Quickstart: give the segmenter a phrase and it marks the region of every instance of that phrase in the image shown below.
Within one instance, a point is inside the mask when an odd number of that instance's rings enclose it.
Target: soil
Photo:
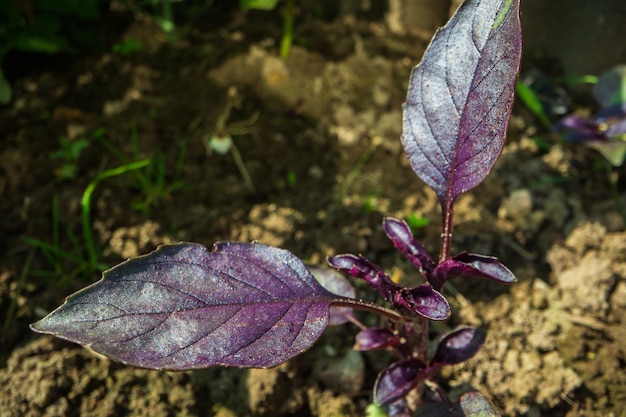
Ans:
[[[14,102],[0,110],[0,310],[2,329],[0,351],[0,416],[326,416],[364,416],[375,374],[389,363],[384,355],[351,351],[356,329],[348,326],[330,327],[313,349],[275,369],[214,369],[175,373],[135,369],[114,363],[72,343],[32,333],[27,326],[63,302],[64,297],[99,278],[99,268],[90,266],[81,224],[81,197],[98,173],[150,157],[151,168],[101,179],[92,194],[90,220],[100,263],[110,266],[169,242],[194,241],[209,246],[221,240],[257,241],[289,249],[307,262],[323,264],[326,256],[341,252],[362,253],[402,279],[411,279],[417,274],[384,237],[380,220],[385,216],[426,218],[418,237],[432,253],[437,253],[440,226],[437,198],[411,172],[400,145],[401,107],[410,70],[419,60],[431,36],[389,34],[383,19],[348,15],[325,20],[306,12],[298,16],[298,40],[287,60],[277,55],[282,22],[273,14],[229,10],[210,16],[178,41],[168,41],[151,21],[112,11],[109,22],[120,29],[112,41],[138,40],[142,48],[130,54],[103,52],[45,58],[15,54],[5,70],[14,85]],[[454,396],[473,388],[488,396],[506,416],[626,416],[626,234],[621,209],[626,203],[625,168],[607,168],[600,156],[583,146],[566,146],[551,138],[522,106],[516,104],[502,158],[486,182],[456,202],[454,249],[497,256],[520,280],[509,288],[482,281],[453,281],[447,294],[453,307],[452,319],[431,325],[431,339],[460,324],[484,326],[489,333],[484,347],[474,359],[443,371],[439,383]],[[221,118],[230,101],[236,104],[225,123],[239,154],[207,152],[207,140],[220,133]],[[65,143],[74,144],[83,139],[87,144],[76,159],[52,157]],[[354,283],[360,296],[373,297],[363,283]],[[69,254],[68,259],[55,257],[53,246]],[[550,147],[538,147],[536,137],[548,138]]]

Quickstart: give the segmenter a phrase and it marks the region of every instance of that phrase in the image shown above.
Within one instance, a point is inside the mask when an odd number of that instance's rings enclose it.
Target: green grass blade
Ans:
[[[90,265],[95,268],[98,264],[98,254],[95,245],[90,222],[91,200],[92,195],[96,187],[102,180],[124,174],[128,172],[140,169],[150,165],[151,161],[149,159],[134,162],[115,168],[103,171],[96,176],[88,185],[83,194],[81,202],[82,210],[82,225],[85,242],[87,249]]]
[[[552,130],[552,125],[544,109],[544,108],[537,95],[531,88],[520,82],[516,82],[516,92],[517,96],[526,106],[539,120],[548,130]]]

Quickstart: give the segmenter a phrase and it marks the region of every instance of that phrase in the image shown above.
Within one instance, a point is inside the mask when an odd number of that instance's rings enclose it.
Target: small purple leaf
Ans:
[[[486,335],[485,331],[479,328],[467,327],[463,327],[448,333],[440,339],[436,352],[431,361],[431,366],[451,365],[463,362],[469,359],[475,355],[483,344],[485,340]]]
[[[360,255],[358,256],[350,254],[343,254],[329,257],[327,261],[331,267],[355,277],[364,279],[371,286],[383,296],[387,300],[392,302],[393,296],[401,287],[393,282],[389,276],[379,267]]]
[[[391,403],[384,406],[385,412],[387,417],[412,417],[412,414],[407,404],[406,399],[402,398]]]
[[[605,139],[605,137],[598,124],[593,120],[577,115],[570,115],[565,117],[558,123],[554,126],[554,130],[559,132],[567,129],[567,133],[563,136],[563,140],[574,143]]]
[[[626,65],[618,65],[609,70],[601,75],[597,82],[593,87],[593,92],[594,96],[603,109],[607,109],[618,105],[622,114],[626,113]]]
[[[30,326],[37,332],[48,333],[85,345],[116,360],[142,368],[179,370],[209,367],[215,365],[246,367],[267,367],[277,365],[309,348],[327,327],[330,303],[343,299],[332,294],[319,285],[300,260],[288,251],[259,244],[235,243],[217,243],[213,252],[198,244],[182,243],[163,246],[153,253],[127,261],[105,272],[100,281],[68,297],[65,303],[40,321]]]
[[[481,394],[475,391],[464,394],[459,401],[459,407],[462,412],[461,416],[470,417],[499,417],[500,415],[491,402]]]
[[[425,366],[419,359],[412,358],[410,359],[402,360],[395,362],[381,372],[377,377],[374,388],[374,403],[381,405],[389,404],[404,397],[408,392],[416,386],[423,371]]]
[[[413,264],[422,274],[425,270],[428,274],[434,269],[435,263],[421,244],[413,235],[409,226],[406,222],[390,217],[383,219],[383,227],[386,234],[398,250],[413,263]]]
[[[317,281],[327,290],[332,293],[343,297],[352,298],[356,298],[356,292],[354,288],[351,284],[345,277],[334,270],[314,265],[307,265],[308,269]],[[330,312],[329,325],[333,326],[343,324],[349,321],[348,316],[352,314],[352,308],[330,306]]]
[[[601,153],[613,166],[617,167],[621,166],[626,158],[626,133],[621,133],[624,137],[621,139],[614,140],[596,141],[588,142],[587,146]],[[626,118],[623,122],[623,127],[626,128]]]
[[[382,328],[368,328],[359,332],[356,336],[356,342],[353,350],[359,351],[376,350],[399,345],[401,338],[388,329]]]
[[[606,136],[611,139],[625,141],[626,139],[625,134],[626,136],[626,112],[625,114],[613,121],[613,123],[609,125],[606,131]]]
[[[488,279],[503,284],[510,284],[516,282],[517,279],[511,271],[494,257],[472,254],[463,252],[446,260],[438,265],[435,269],[431,278],[431,283],[435,289],[441,290],[446,281],[459,276]]]
[[[501,153],[514,95],[515,81],[521,54],[521,33],[519,17],[519,0],[466,0],[444,28],[437,31],[420,64],[413,69],[410,79],[408,94],[404,105],[402,142],[412,168],[419,177],[436,192],[442,205],[448,207],[459,194],[466,192],[484,180]]]
[[[416,313],[431,320],[444,320],[449,317],[451,310],[449,304],[444,296],[427,284],[424,284],[410,289],[404,288],[397,292],[395,295],[393,303],[397,308],[403,308]]]

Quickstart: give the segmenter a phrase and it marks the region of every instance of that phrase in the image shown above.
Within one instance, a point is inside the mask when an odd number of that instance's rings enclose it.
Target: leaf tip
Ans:
[[[34,323],[29,324],[29,329],[30,327],[31,331],[38,333],[43,333],[42,329],[39,328],[41,321],[41,320]]]

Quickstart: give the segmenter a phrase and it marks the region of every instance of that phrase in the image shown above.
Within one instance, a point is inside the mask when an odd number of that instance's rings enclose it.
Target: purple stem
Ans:
[[[413,345],[413,355],[425,363],[428,363],[428,352],[429,340],[428,336],[429,326],[429,320],[423,317],[417,317],[414,321],[413,335],[415,338]],[[425,389],[425,380],[421,380],[412,391],[410,391],[406,398],[408,407],[414,412],[423,405],[423,397]]]
[[[401,322],[407,319],[399,313],[394,310],[380,306],[376,304],[367,301],[354,299],[350,298],[341,298],[332,302],[333,306],[347,307],[376,314],[387,318],[393,321],[397,322]]]
[[[440,254],[438,263],[441,263],[449,258],[450,258],[451,244],[452,240],[453,222],[453,200],[447,199],[444,206],[442,202],[442,228],[441,239]]]

